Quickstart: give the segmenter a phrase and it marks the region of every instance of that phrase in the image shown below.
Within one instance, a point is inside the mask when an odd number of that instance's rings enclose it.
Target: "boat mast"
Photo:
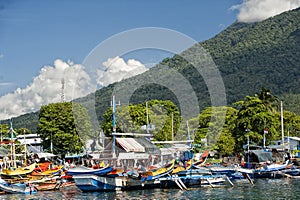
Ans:
[[[26,157],[27,153],[27,149],[26,140],[25,128],[24,131],[24,163],[26,166],[27,162]]]
[[[53,145],[52,136],[52,132],[51,132],[50,145],[50,152],[53,153]]]
[[[283,101],[280,101],[281,115],[281,127],[282,141],[282,145],[284,149],[284,131],[283,116]]]
[[[112,116],[113,120],[112,124],[113,132],[113,158],[116,158],[116,134],[115,136],[116,130],[116,109],[115,96],[113,96],[112,101]]]
[[[14,133],[12,126],[12,120],[10,120],[10,128],[11,144],[11,160],[14,168],[16,168],[16,164],[15,151],[15,147],[14,143],[15,143],[13,135],[13,131]]]
[[[174,115],[172,111],[171,118],[171,122],[172,122],[171,127],[172,139],[172,143],[174,140]]]
[[[150,132],[149,118],[148,107],[148,103],[146,100],[146,131],[149,136],[149,141],[151,139]]]
[[[188,140],[191,140],[190,136],[190,132],[188,120],[186,122],[187,126],[188,136]],[[192,143],[189,143],[189,147],[191,150]]]
[[[3,142],[2,129],[2,124],[0,119],[0,128],[1,140],[1,144]]]

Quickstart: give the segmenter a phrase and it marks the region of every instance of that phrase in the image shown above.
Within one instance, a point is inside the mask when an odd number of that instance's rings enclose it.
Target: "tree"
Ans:
[[[206,138],[207,144],[209,148],[217,150],[223,155],[228,155],[233,153],[235,145],[235,141],[231,133],[232,133],[235,127],[235,121],[237,110],[231,107],[227,107],[223,106],[224,107],[209,107],[202,111],[199,117],[199,128],[198,128],[195,136],[194,143],[198,144],[201,143],[203,144],[202,139]]]
[[[274,136],[278,135],[278,128],[279,122],[277,117],[278,113],[274,112],[266,101],[262,100],[256,95],[254,96],[247,96],[242,100],[233,104],[239,109],[237,116],[236,127],[234,131],[234,136],[236,139],[237,147],[236,145],[237,150],[241,150],[243,145],[247,142],[248,138],[254,143],[257,145],[262,143],[264,129],[267,128],[269,133],[266,135],[270,142]],[[245,130],[250,130],[248,132]]]
[[[19,128],[21,129],[17,129],[16,131],[18,135],[31,134],[31,131],[29,129],[25,128]]]
[[[277,110],[279,104],[277,103],[279,102],[277,97],[272,95],[271,92],[271,90],[267,89],[266,90],[263,86],[259,94],[257,93],[254,95],[257,97],[261,100],[261,102],[264,106],[266,111],[269,111],[275,113]]]
[[[154,140],[162,141],[163,140],[171,140],[171,132],[172,128],[171,117],[173,114],[174,135],[175,137],[179,129],[180,121],[180,114],[178,109],[175,104],[170,101],[150,100],[152,101],[148,101],[148,118],[150,124],[155,125],[155,129],[150,131],[154,136]],[[135,132],[146,133],[146,130],[140,127],[147,125],[146,107],[146,103],[142,103],[142,104],[122,106],[118,106],[116,110],[117,132]],[[106,136],[110,136],[112,132],[112,109],[110,108],[105,112],[103,116],[103,120],[101,126]]]
[[[87,135],[91,134],[92,130],[88,115],[86,109],[80,106],[79,104],[75,105],[76,109],[73,109],[72,105],[77,103],[64,102],[66,103],[54,103],[41,107],[39,118],[39,122],[37,132],[41,137],[43,147],[49,150],[51,141],[52,141],[54,147],[53,149],[53,153],[57,154],[76,153],[81,152],[86,140],[86,136],[78,134],[84,128]],[[81,126],[76,126],[79,124]]]

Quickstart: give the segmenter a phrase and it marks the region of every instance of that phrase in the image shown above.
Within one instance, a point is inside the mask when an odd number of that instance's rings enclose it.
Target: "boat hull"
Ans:
[[[76,168],[75,168],[68,170],[67,174],[70,175],[95,175],[102,176],[107,174],[112,171],[113,168],[112,167],[108,167],[99,169],[92,169],[84,167],[78,167]]]

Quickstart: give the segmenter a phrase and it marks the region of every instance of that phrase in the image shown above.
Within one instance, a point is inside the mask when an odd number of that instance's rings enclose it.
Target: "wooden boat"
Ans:
[[[197,167],[201,167],[204,166],[209,155],[209,150],[207,150],[203,152],[200,157],[199,160],[193,163],[193,166]]]
[[[42,191],[57,190],[61,188],[63,188],[71,186],[75,186],[75,183],[73,182],[66,182],[56,181],[52,181],[50,182],[44,182],[37,184],[34,186],[38,191]]]
[[[113,177],[122,176],[123,173],[126,173],[123,168],[113,168],[115,169],[111,169],[113,170],[111,171],[106,175],[109,177]]]
[[[109,166],[103,167],[104,168],[94,169],[83,166],[77,166],[79,167],[72,168],[67,171],[67,174],[70,175],[77,175],[92,174],[100,176],[106,175],[107,173],[111,172],[113,168]]]
[[[17,168],[18,169],[2,169],[1,174],[1,175],[6,176],[20,176],[30,174],[35,168],[36,164],[35,163],[30,165],[29,166]]]
[[[237,168],[236,170],[253,178],[282,178],[284,174],[288,174],[289,173],[284,173],[285,172],[292,172],[293,171],[288,169],[289,166],[287,161],[286,163],[282,164],[275,163],[271,164],[265,164],[261,166],[254,169]],[[282,174],[281,171],[285,171],[283,173]]]
[[[36,176],[44,176],[53,175],[59,173],[61,170],[62,172],[63,166],[56,166],[56,167],[49,169],[47,169],[43,171],[33,171],[31,174],[31,175]]]
[[[174,167],[173,171],[172,169],[172,174],[175,174],[185,170],[189,170],[191,168],[192,164],[192,159],[188,161],[184,164],[187,166],[181,166],[181,165]]]
[[[49,167],[51,163],[52,162],[45,162],[43,163],[37,163],[36,165],[36,169],[35,167],[34,172],[41,172],[49,169]]]
[[[175,164],[175,160],[172,160],[171,162],[167,164],[163,167],[156,169],[152,169],[154,170],[144,172],[141,174],[142,178],[142,180],[151,180],[156,179],[160,177],[164,176],[170,173],[171,173],[174,168]]]
[[[20,184],[11,184],[3,185],[5,184],[0,184],[0,190],[4,191],[5,193],[14,194],[33,194],[37,192],[37,191],[34,187],[33,185],[26,184],[22,184],[18,183]]]

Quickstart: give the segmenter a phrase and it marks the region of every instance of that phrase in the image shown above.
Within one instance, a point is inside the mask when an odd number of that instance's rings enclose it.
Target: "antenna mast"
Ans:
[[[64,89],[65,81],[63,77],[61,80],[61,86],[62,84],[61,91],[61,102],[65,102],[65,98]]]

